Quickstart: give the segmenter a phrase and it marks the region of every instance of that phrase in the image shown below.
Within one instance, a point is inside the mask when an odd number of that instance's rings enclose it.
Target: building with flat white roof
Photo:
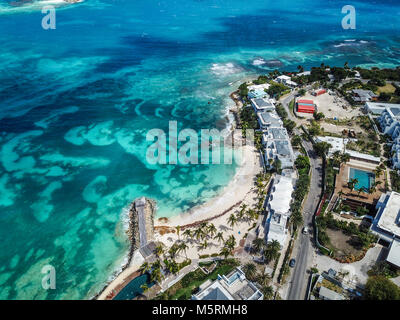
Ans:
[[[277,82],[285,85],[292,88],[296,87],[298,84],[296,82],[292,81],[290,76],[282,75],[280,76],[279,76],[274,80]]]
[[[291,175],[285,176],[277,175],[274,182],[271,192],[268,198],[267,208],[268,214],[265,225],[266,242],[270,242],[275,240],[280,243],[281,247],[283,247],[288,233],[287,226],[287,222],[290,216],[290,205],[294,188],[294,182]]]
[[[375,164],[380,164],[380,160],[382,160],[378,157],[362,153],[352,150],[346,149],[346,153],[349,154],[351,159],[367,162]]]
[[[258,121],[261,129],[266,129],[269,127],[283,127],[283,123],[276,111],[267,111],[263,112],[257,113]]]
[[[269,111],[274,111],[275,109],[275,105],[272,99],[262,98],[256,98],[250,100],[253,107],[256,113],[260,112]]]
[[[386,261],[395,266],[398,268],[400,268],[400,241],[395,239],[391,244],[390,247],[388,255],[386,259]]]
[[[288,133],[286,129],[282,127],[270,127],[263,131],[262,142],[265,147],[264,157],[266,165],[270,168],[272,167],[275,160],[280,160],[282,169],[293,168],[295,159],[295,157]]]
[[[381,115],[383,111],[385,111],[386,108],[391,108],[400,109],[400,104],[385,103],[379,102],[366,102],[364,107],[366,112],[377,115]]]
[[[208,280],[199,287],[199,292],[193,295],[191,299],[194,300],[263,300],[264,296],[255,284],[246,279],[244,272],[240,268],[236,268],[227,275],[218,275],[218,278],[214,281]]]
[[[270,85],[269,83],[265,83],[265,84],[256,85],[252,85],[248,86],[248,96],[250,99],[259,98],[266,98],[268,99],[270,97],[266,91],[265,90],[269,89]]]
[[[316,142],[325,142],[330,144],[331,146],[328,153],[328,157],[330,157],[336,152],[344,153],[346,150],[346,144],[350,141],[356,141],[356,139],[341,138],[328,136],[318,136],[315,138]]]
[[[390,243],[395,239],[400,240],[400,193],[392,191],[385,194],[382,194],[376,206],[377,212],[375,217],[371,226],[371,231],[375,234],[380,238]]]

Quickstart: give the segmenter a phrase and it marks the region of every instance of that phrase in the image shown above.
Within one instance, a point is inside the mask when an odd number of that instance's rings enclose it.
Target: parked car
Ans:
[[[304,227],[302,231],[303,234],[308,234],[308,228],[306,227]]]
[[[289,263],[289,266],[293,268],[295,266],[296,260],[295,259],[291,259]]]

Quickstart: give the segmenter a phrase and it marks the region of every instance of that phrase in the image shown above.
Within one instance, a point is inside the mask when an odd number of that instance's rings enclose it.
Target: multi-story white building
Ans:
[[[392,149],[393,155],[391,159],[392,161],[392,167],[395,169],[400,169],[400,105],[393,105],[393,107],[386,107],[384,111],[382,111],[381,115],[378,119],[381,129],[383,133],[389,135],[393,140],[393,144]]]
[[[275,240],[280,243],[281,247],[283,247],[287,237],[288,232],[287,227],[287,222],[290,216],[290,205],[294,188],[294,180],[292,176],[293,172],[291,171],[287,176],[280,175],[276,176],[271,192],[267,200],[267,206],[266,208],[268,213],[265,225],[266,242],[270,242]]]
[[[264,98],[268,99],[270,97],[268,93],[264,90],[267,90],[270,86],[269,82],[264,84],[256,85],[252,85],[248,86],[248,98],[251,99],[260,98]]]
[[[389,243],[390,250],[387,259],[388,262],[400,268],[400,193],[392,191],[381,195],[381,196],[376,206],[377,212],[372,224],[370,228],[371,232],[378,236],[381,239]]]
[[[293,168],[295,159],[294,153],[292,147],[289,136],[286,129],[282,127],[270,127],[263,131],[262,141],[265,147],[264,155],[266,166],[270,168],[272,167],[275,160],[280,160],[282,169]]]
[[[275,109],[275,105],[273,100],[268,98],[256,98],[250,100],[253,107],[256,113],[261,112],[270,111],[274,111]]]
[[[283,122],[280,118],[276,111],[264,111],[266,112],[261,112],[257,113],[258,120],[261,130],[265,130],[271,127],[283,127]]]
[[[246,279],[244,272],[239,268],[237,268],[227,275],[218,275],[218,278],[214,281],[209,280],[203,283],[199,288],[199,292],[193,295],[191,299],[194,300],[263,300],[264,296],[254,283]]]

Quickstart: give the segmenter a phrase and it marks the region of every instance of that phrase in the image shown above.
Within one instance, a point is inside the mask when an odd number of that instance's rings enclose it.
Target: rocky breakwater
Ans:
[[[144,247],[154,239],[154,217],[156,209],[156,201],[142,197],[134,200],[129,207],[129,225],[126,231],[130,244],[130,246],[126,262],[111,278],[111,280],[104,286],[102,290],[95,295],[92,299],[111,299],[128,283],[137,275],[136,272],[138,268],[137,261],[135,261],[135,256],[139,255],[140,257],[139,249]]]
[[[144,197],[141,197],[132,202],[129,211],[129,227],[127,231],[128,237],[130,241],[131,245],[129,254],[128,265],[132,258],[135,251],[154,239],[154,216],[156,208],[156,204],[154,200],[148,199]]]

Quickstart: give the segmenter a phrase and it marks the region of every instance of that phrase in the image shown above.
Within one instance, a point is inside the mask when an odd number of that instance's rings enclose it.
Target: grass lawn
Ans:
[[[187,300],[191,298],[193,292],[203,283],[208,280],[213,280],[217,279],[218,275],[223,275],[228,273],[232,270],[239,265],[237,261],[233,259],[219,261],[218,265],[211,274],[205,275],[202,270],[198,269],[185,275],[182,279],[166,291],[169,300]]]
[[[392,84],[388,83],[386,85],[378,88],[377,92],[380,93],[384,92],[387,93],[394,93],[396,89],[395,88]]]

